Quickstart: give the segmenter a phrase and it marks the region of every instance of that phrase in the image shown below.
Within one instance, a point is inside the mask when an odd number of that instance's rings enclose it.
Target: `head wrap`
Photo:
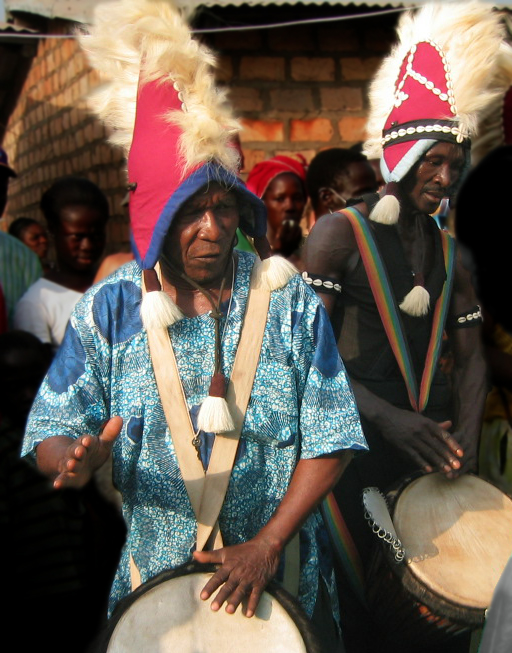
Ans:
[[[462,146],[466,154],[466,169],[470,164],[470,139],[475,135],[480,117],[501,93],[495,72],[500,52],[509,48],[504,39],[505,34],[500,15],[483,2],[471,1],[467,2],[431,2],[416,11],[408,11],[401,16],[397,31],[398,41],[389,56],[385,58],[370,86],[370,111],[367,126],[368,137],[364,145],[364,152],[369,159],[380,158],[383,177],[386,182],[382,197],[370,213],[370,219],[385,224],[393,224],[398,221],[400,210],[397,185],[429,149],[440,140]],[[400,305],[403,311],[412,315],[425,315],[428,311],[430,298],[418,275],[417,284]]]
[[[248,189],[254,193],[257,197],[262,198],[271,182],[279,175],[285,173],[291,173],[296,175],[301,181],[306,194],[305,184],[307,167],[305,158],[300,154],[295,158],[283,155],[279,155],[259,163],[254,166],[248,175],[246,183]]]
[[[258,282],[272,290],[285,284],[296,271],[286,260],[273,257],[266,236],[266,210],[263,202],[248,190],[238,176],[240,158],[235,139],[241,127],[233,116],[224,92],[216,87],[212,71],[216,59],[209,50],[194,39],[179,12],[169,0],[122,0],[97,5],[89,35],[81,35],[79,42],[104,83],[89,99],[91,108],[112,130],[110,141],[123,148],[128,161],[129,205],[133,252],[143,272],[146,292],[141,305],[141,316],[145,329],[166,328],[183,317],[180,310],[163,290],[155,269],[167,233],[181,206],[199,190],[214,181],[238,195],[243,208],[240,212],[241,228],[251,236],[262,261],[258,266]],[[211,397],[219,400],[219,384],[217,378],[211,388]],[[200,427],[208,431],[208,423]]]

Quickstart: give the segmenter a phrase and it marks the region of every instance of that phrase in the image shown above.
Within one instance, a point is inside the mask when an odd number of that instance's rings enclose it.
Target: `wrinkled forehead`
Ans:
[[[177,218],[184,213],[190,211],[194,211],[207,208],[221,202],[230,204],[234,206],[237,204],[237,196],[234,192],[221,184],[217,182],[213,182],[204,186],[197,191],[182,204],[177,213]]]

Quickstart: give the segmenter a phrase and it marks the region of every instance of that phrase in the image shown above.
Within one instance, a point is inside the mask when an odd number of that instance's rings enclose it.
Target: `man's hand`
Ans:
[[[464,452],[459,443],[447,430],[452,426],[450,421],[437,423],[415,412],[396,409],[393,414],[393,419],[385,421],[385,426],[381,425],[383,437],[397,449],[397,453],[413,461],[419,468],[428,473],[435,471],[439,471],[445,474],[447,478],[455,478],[460,474]]]
[[[57,462],[58,474],[54,480],[54,487],[58,489],[70,487],[81,488],[89,481],[94,472],[106,462],[111,452],[113,444],[121,430],[123,422],[121,417],[115,416],[107,422],[99,436],[84,435],[63,449],[62,454]]]
[[[277,571],[281,550],[279,546],[270,542],[258,535],[248,542],[211,551],[193,552],[194,559],[201,563],[212,563],[221,565],[202,590],[199,598],[206,600],[220,587],[211,605],[212,610],[217,611],[227,601],[226,612],[233,614],[244,598],[248,598],[245,616],[252,617],[255,612],[262,593]]]

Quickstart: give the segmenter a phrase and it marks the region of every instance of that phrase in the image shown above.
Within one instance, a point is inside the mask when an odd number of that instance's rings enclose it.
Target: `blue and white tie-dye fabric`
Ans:
[[[143,582],[164,570],[189,561],[195,545],[196,522],[180,473],[155,382],[145,333],[139,315],[141,298],[140,269],[132,262],[87,292],[75,308],[64,340],[31,411],[22,454],[30,454],[43,439],[60,434],[75,438],[85,433],[97,434],[105,420],[118,414],[125,422],[113,450],[114,481],[123,497],[123,509],[129,533],[112,589],[110,609],[131,590],[128,556],[132,555]],[[285,288],[272,293],[259,363],[227,494],[219,519],[224,541],[228,545],[242,542],[254,536],[270,518],[286,492],[298,458],[313,458],[344,449],[367,449],[358,414],[325,310],[311,289],[296,275]],[[214,366],[214,326],[209,314],[181,320],[169,329],[193,422],[207,393]],[[333,577],[322,519],[317,511],[307,521],[301,532],[301,570],[299,600],[311,616],[315,603],[320,572],[334,596]],[[238,251],[238,265],[229,314],[221,321],[223,373],[229,378],[239,340],[254,255]],[[206,465],[213,435],[201,434],[203,461]]]

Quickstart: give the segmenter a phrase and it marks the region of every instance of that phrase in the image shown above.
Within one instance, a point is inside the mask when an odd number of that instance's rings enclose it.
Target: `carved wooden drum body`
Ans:
[[[395,562],[392,547],[384,546],[378,548],[368,575],[368,601],[388,632],[395,631],[399,640],[405,644],[421,641],[443,641],[455,634],[482,627],[495,588],[512,553],[512,500],[503,492],[481,478],[467,474],[450,481],[440,474],[428,474],[405,484],[387,497],[394,528],[405,552],[404,562]]]

